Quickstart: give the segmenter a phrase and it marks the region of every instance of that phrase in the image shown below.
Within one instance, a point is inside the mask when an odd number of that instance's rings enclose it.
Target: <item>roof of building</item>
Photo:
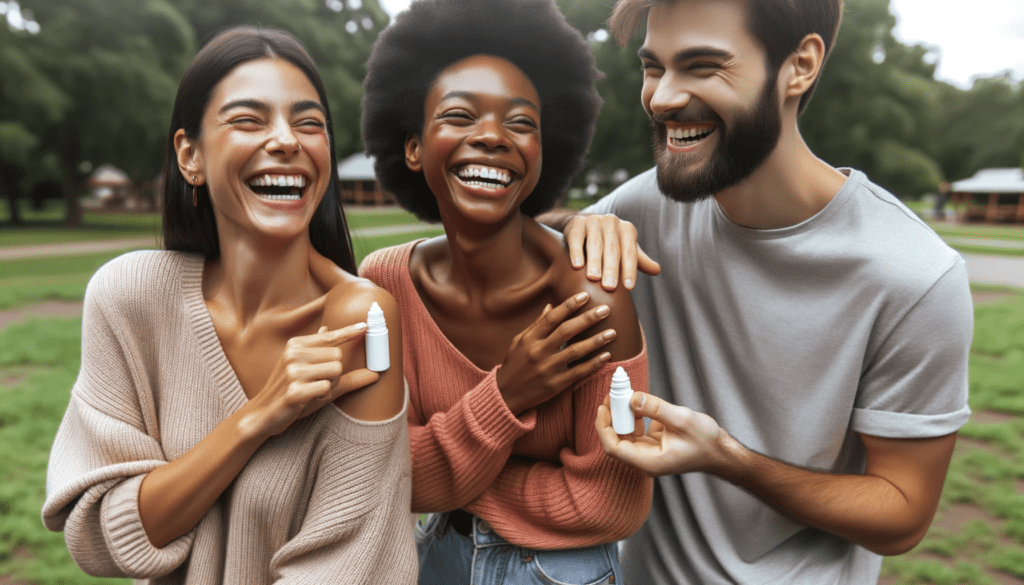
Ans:
[[[362,153],[357,153],[347,157],[338,164],[338,174],[340,180],[355,181],[376,181],[376,176],[373,167],[374,159]]]
[[[1024,168],[993,168],[980,170],[973,177],[952,183],[952,192],[969,193],[1024,193]]]
[[[127,174],[110,164],[104,164],[98,168],[87,178],[86,183],[91,186],[105,186],[114,187],[131,185],[131,180]]]

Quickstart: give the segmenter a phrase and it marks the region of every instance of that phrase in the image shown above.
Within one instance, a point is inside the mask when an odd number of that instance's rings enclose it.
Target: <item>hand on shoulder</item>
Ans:
[[[557,290],[558,295],[565,298],[585,291],[590,297],[588,302],[580,312],[603,305],[609,306],[610,312],[608,317],[598,324],[580,334],[579,338],[584,338],[606,329],[613,329],[616,333],[616,338],[601,350],[611,352],[611,362],[622,361],[636,356],[641,353],[643,345],[642,334],[634,306],[628,290],[622,287],[618,287],[611,291],[604,289],[601,284],[587,278],[585,271],[572,269],[567,252],[564,263],[560,263]]]

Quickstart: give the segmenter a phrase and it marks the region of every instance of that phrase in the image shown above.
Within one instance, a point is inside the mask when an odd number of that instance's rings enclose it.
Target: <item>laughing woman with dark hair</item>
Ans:
[[[390,294],[350,273],[355,266],[339,201],[327,99],[316,67],[298,40],[282,31],[241,27],[219,34],[200,51],[184,74],[174,107],[165,162],[164,250],[129,253],[107,263],[90,281],[84,302],[81,369],[50,457],[43,521],[50,530],[63,530],[69,550],[81,568],[92,575],[131,577],[150,584],[411,583],[418,570],[409,519],[410,472],[398,315]],[[379,374],[364,369],[363,321],[372,303],[379,303],[391,324],[391,368]]]
[[[410,394],[409,424],[413,467],[413,512],[436,513],[418,535],[421,584],[621,583],[615,542],[637,531],[648,513],[652,481],[604,455],[592,423],[617,367],[626,369],[636,390],[646,390],[646,353],[628,292],[607,293],[572,269],[562,237],[532,219],[559,199],[582,164],[600,105],[594,84],[598,74],[588,45],[550,0],[418,0],[379,36],[369,61],[363,115],[364,139],[384,187],[421,218],[443,222],[446,235],[379,251],[364,260],[360,273],[391,292],[399,306],[406,339],[404,366]]]

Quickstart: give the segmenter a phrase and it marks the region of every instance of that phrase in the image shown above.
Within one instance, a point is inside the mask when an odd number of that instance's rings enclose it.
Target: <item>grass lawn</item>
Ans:
[[[989,239],[1024,241],[1024,225],[1012,225],[1008,224],[1000,225],[974,224],[959,224],[947,222],[927,221],[928,225],[940,235]]]
[[[1000,287],[976,287],[974,343],[971,354],[971,406],[975,414],[961,432],[936,519],[924,541],[907,555],[885,559],[882,584],[979,584],[1024,583],[1024,290]],[[79,367],[80,319],[42,316],[0,327],[0,584],[17,583],[58,584],[129,583],[125,580],[94,579],[83,575],[69,558],[62,535],[43,530],[39,515],[45,492],[45,473],[49,450]],[[0,261],[0,311],[27,307],[48,300],[80,301],[90,275],[117,252],[81,256]],[[436,229],[425,232],[353,239],[358,259],[375,249],[438,233]],[[350,212],[351,227],[374,227],[391,223],[411,223],[411,215]]]

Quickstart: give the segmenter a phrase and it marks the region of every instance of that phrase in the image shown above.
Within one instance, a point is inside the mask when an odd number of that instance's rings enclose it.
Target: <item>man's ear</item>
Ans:
[[[821,37],[816,33],[812,33],[803,38],[797,48],[789,57],[783,69],[786,78],[784,82],[785,98],[799,98],[809,91],[821,72],[825,54],[825,46]]]
[[[184,129],[178,129],[174,136],[174,145],[177,157],[178,168],[189,184],[198,185],[202,185],[205,181],[203,177],[203,167],[201,154],[195,143],[186,136]]]
[[[421,157],[422,145],[420,137],[411,134],[406,140],[405,145],[405,161],[408,168],[414,172],[422,172],[422,164]]]

